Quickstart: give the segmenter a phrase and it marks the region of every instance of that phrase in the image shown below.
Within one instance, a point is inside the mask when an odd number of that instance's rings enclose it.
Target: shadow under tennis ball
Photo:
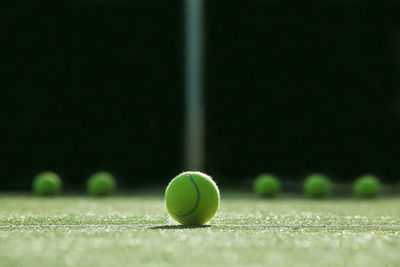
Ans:
[[[195,229],[208,228],[212,226],[210,225],[198,225],[200,226],[192,225],[164,225],[160,226],[156,226],[147,228],[150,229],[158,229],[169,230],[186,229]]]

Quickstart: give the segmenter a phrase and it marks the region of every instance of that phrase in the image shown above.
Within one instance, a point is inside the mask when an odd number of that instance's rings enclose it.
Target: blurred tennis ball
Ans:
[[[353,186],[353,191],[356,196],[360,198],[372,198],[376,197],[380,194],[381,190],[381,184],[379,180],[376,176],[372,175],[365,175],[360,177],[355,181],[355,182]]]
[[[33,182],[33,190],[35,194],[42,196],[53,196],[61,192],[62,186],[62,182],[60,177],[55,173],[53,172],[47,171],[41,173],[36,176]]]
[[[313,198],[320,198],[325,197],[330,194],[331,190],[331,183],[328,177],[322,174],[312,174],[307,177],[304,183],[304,188],[303,188],[306,195]]]
[[[253,189],[256,194],[263,197],[273,197],[280,193],[281,189],[281,184],[278,178],[271,174],[265,174],[258,176],[255,180],[253,185]]]
[[[106,196],[110,195],[115,192],[116,186],[116,182],[114,177],[111,173],[102,171],[103,172],[98,172],[92,175],[89,179],[87,185],[87,189],[89,193],[90,194],[94,196]]]
[[[220,194],[217,186],[210,176],[200,172],[184,172],[175,177],[169,184],[165,192],[166,208],[171,217],[183,225],[202,225],[208,222],[214,216],[218,209],[220,200]]]

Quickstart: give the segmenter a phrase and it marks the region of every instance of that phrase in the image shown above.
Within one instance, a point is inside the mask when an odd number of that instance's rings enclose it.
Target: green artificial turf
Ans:
[[[165,209],[162,194],[136,194],[100,199],[78,196],[46,198],[18,195],[0,195],[0,266],[219,266],[400,266],[400,198],[382,198],[375,200],[334,199],[320,200],[312,200],[297,198],[260,199],[248,194],[222,192],[221,207],[215,218],[206,227],[182,227],[175,224],[168,216]]]

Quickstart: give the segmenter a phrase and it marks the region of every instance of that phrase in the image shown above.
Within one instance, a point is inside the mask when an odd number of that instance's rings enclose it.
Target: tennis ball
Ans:
[[[377,197],[380,193],[381,189],[381,185],[379,180],[376,176],[372,175],[365,175],[363,176],[362,176],[356,180],[353,186],[353,191],[356,196],[360,198],[372,198]]]
[[[308,176],[305,181],[303,187],[304,185],[304,191],[307,196],[314,198],[319,198],[326,197],[331,191],[331,183],[328,177],[322,174],[313,174],[309,176]]]
[[[90,194],[94,196],[105,196],[110,195],[115,192],[116,187],[116,183],[114,178],[113,175],[107,172],[97,172],[90,177],[87,184],[87,189],[89,193]]]
[[[280,193],[281,189],[281,184],[277,177],[271,174],[265,174],[258,176],[255,180],[253,185],[253,189],[255,192],[257,194],[264,197],[273,197]]]
[[[171,217],[183,225],[202,225],[208,222],[214,216],[218,209],[220,200],[220,194],[217,186],[210,176],[200,172],[184,172],[175,177],[169,184],[165,192],[166,208]]]
[[[62,187],[62,182],[60,178],[57,174],[53,172],[47,171],[48,172],[43,172],[36,176],[33,183],[33,190],[35,194],[43,196],[52,196],[57,194],[61,191]]]

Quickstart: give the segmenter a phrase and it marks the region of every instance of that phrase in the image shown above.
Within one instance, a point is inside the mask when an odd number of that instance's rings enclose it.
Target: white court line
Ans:
[[[400,225],[386,224],[388,225],[382,224],[209,224],[204,227],[240,227],[279,228],[359,228],[363,227],[370,228],[385,228],[400,229]],[[30,228],[59,228],[57,227],[66,228],[80,228],[101,227],[118,228],[116,227],[139,228],[146,228],[146,227],[158,229],[166,229],[171,228],[179,229],[181,225],[175,224],[110,224],[45,224],[41,225],[0,225],[0,229],[7,229]],[[192,228],[196,228],[195,226]]]

